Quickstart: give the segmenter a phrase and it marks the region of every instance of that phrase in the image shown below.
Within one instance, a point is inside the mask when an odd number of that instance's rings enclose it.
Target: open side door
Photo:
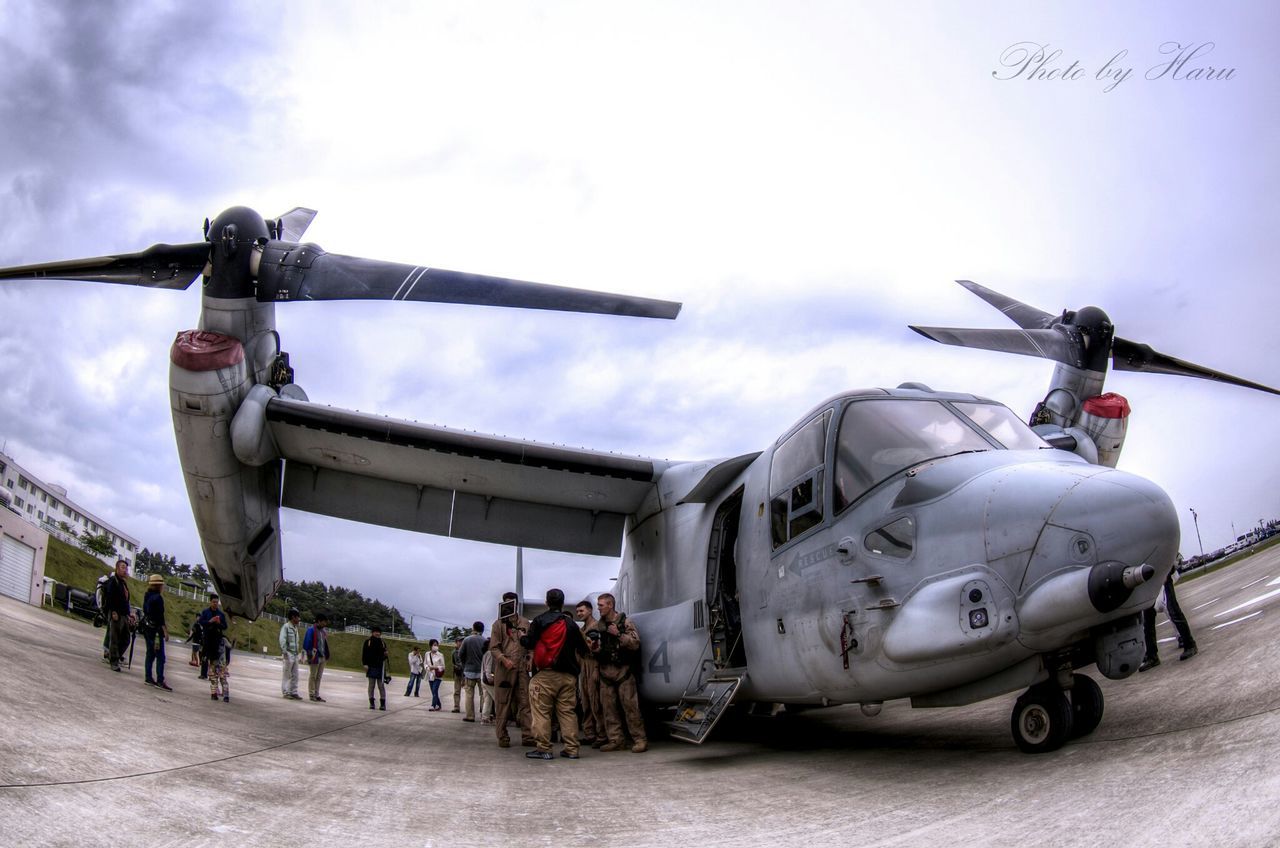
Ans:
[[[673,739],[700,745],[705,740],[730,704],[746,674],[746,668],[721,669],[703,682],[699,688],[691,692],[686,691],[676,709],[675,719],[666,723]]]

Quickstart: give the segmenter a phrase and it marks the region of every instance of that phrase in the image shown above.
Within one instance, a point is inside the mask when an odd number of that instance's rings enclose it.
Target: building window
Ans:
[[[17,507],[21,508],[25,506],[25,502],[21,497],[15,496],[14,498],[14,502]]]

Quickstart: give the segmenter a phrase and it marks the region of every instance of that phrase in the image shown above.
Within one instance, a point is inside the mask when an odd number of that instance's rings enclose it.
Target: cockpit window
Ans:
[[[835,509],[839,511],[877,484],[898,472],[927,460],[972,451],[992,450],[993,446],[955,413],[939,402],[891,399],[858,401],[848,404],[842,417],[836,447],[835,490]]]
[[[957,402],[953,405],[1006,448],[1012,450],[1035,450],[1049,447],[1042,439],[1006,407],[997,404],[981,403]]]

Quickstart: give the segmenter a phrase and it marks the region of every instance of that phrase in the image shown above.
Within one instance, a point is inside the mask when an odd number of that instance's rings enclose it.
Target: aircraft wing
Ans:
[[[265,408],[266,425],[285,464],[282,506],[377,525],[480,541],[606,556],[620,555],[626,516],[636,512],[669,462],[487,435],[355,412],[284,397],[271,397]]]

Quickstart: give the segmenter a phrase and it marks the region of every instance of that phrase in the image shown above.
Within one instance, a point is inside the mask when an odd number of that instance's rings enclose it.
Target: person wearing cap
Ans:
[[[287,614],[287,621],[282,625],[279,635],[279,644],[282,654],[282,697],[294,700],[302,700],[298,694],[299,662],[302,646],[302,640],[298,628],[301,613],[295,608],[290,608]]]
[[[139,628],[145,640],[145,657],[144,672],[145,684],[154,686],[166,691],[173,691],[164,678],[165,656],[165,644],[168,639],[167,625],[165,621],[165,608],[163,596],[164,580],[160,574],[152,574],[148,579],[146,592],[143,601],[143,615]]]

